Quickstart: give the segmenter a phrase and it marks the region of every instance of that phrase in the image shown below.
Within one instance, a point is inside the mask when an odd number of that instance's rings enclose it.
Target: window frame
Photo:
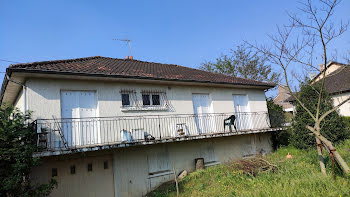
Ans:
[[[130,93],[124,92],[122,93],[121,94],[122,106],[124,107],[128,107],[133,106],[131,104],[130,97]],[[124,98],[124,97],[122,96],[127,95],[127,100],[128,104],[126,105],[127,104],[123,104]]]
[[[134,108],[137,107],[137,95],[135,90],[122,89],[120,92],[121,104],[121,108],[124,109]],[[123,95],[128,95],[128,99],[129,105],[123,105]]]
[[[160,93],[156,92],[154,93],[148,92],[150,93],[146,92],[148,93],[144,92],[141,92],[142,102],[142,107],[161,107],[165,104],[161,101],[161,94],[165,94],[164,93]],[[155,105],[154,103],[153,96],[158,96],[159,105]],[[148,95],[149,105],[145,105],[144,102],[144,96],[145,96]]]

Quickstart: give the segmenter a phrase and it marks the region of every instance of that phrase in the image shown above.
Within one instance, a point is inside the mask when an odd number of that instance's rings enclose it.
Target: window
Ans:
[[[163,148],[158,150],[154,150],[150,151],[147,155],[148,165],[148,171],[149,176],[159,175],[162,174],[172,173],[170,165],[168,150],[163,145]]]
[[[218,164],[219,163],[216,155],[213,143],[205,143],[201,145],[200,150],[200,157],[204,158],[205,166],[209,166]]]
[[[76,172],[75,164],[74,166],[73,164],[70,168],[70,172],[71,174],[75,174]]]
[[[92,163],[89,163],[88,166],[88,172],[91,172],[92,170]]]
[[[160,105],[160,95],[156,94],[152,95],[152,105]]]
[[[104,161],[104,169],[108,169],[108,161]]]
[[[57,168],[52,168],[52,177],[54,177],[58,176],[58,172]]]
[[[129,106],[130,104],[130,95],[127,93],[122,93],[122,105],[125,106]]]
[[[143,94],[142,96],[143,104],[144,106],[148,106],[151,105],[150,100],[150,94]]]
[[[128,108],[135,107],[137,102],[136,92],[133,90],[121,90],[120,92],[121,94],[122,108]]]
[[[160,99],[160,95],[158,94],[142,94],[143,106],[160,106],[161,104]]]

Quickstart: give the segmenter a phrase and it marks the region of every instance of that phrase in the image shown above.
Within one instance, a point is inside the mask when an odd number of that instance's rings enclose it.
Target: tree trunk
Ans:
[[[306,126],[306,128],[310,130],[324,145],[328,147],[330,151],[331,151],[341,167],[342,167],[345,174],[349,175],[350,173],[350,169],[348,165],[347,164],[336,150],[332,143],[320,134],[315,131],[315,129],[309,126]]]
[[[324,160],[322,152],[322,145],[320,140],[316,137],[316,142],[318,155],[320,164],[321,171],[325,176],[326,174],[326,169],[325,167]]]

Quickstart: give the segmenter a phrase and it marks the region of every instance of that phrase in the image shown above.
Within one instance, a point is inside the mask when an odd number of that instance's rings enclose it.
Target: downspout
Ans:
[[[27,107],[26,106],[26,87],[23,83],[22,87],[23,89],[23,95],[24,98],[23,101],[24,99],[23,103],[24,101],[23,106],[23,114],[27,113],[26,112]]]
[[[24,100],[23,98],[24,102],[23,100],[23,114],[27,113],[26,112],[27,107],[26,106],[26,102],[27,104],[26,99],[26,89],[27,87],[23,84],[19,82],[11,80],[9,76],[6,74],[6,76],[7,80],[16,84],[22,86]]]

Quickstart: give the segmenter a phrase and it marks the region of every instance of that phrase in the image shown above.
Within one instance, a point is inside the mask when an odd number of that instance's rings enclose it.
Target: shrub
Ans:
[[[285,115],[282,107],[278,105],[273,102],[272,98],[268,98],[267,100],[267,104],[270,121],[271,127],[274,128],[278,127],[282,127],[283,125],[286,121]],[[279,131],[272,133],[272,141],[274,149],[276,149],[279,147],[283,146],[287,146],[288,144],[289,137],[290,135],[288,130],[281,130],[283,131]]]
[[[293,119],[292,123],[291,132],[290,143],[297,148],[306,149],[310,148],[315,146],[315,138],[313,135],[309,135],[310,131],[306,130],[305,125],[314,126],[314,121],[306,111],[302,107],[297,101],[296,104],[296,114]],[[327,116],[321,124],[321,134],[329,140],[335,143],[338,143],[346,139],[350,136],[348,131],[345,127],[344,122],[341,116],[335,111]],[[300,92],[298,93],[298,97],[305,106],[315,115],[319,96],[320,84],[316,84],[310,85],[309,83],[301,84]],[[333,108],[333,103],[332,99],[328,93],[324,92],[320,108],[320,115]]]
[[[53,180],[48,184],[36,185],[32,185],[29,177],[32,167],[33,167],[39,164],[39,159],[32,156],[36,148],[35,139],[35,134],[32,130],[29,125],[25,123],[30,118],[30,114],[25,115],[12,107],[8,106],[0,108],[0,192],[1,196],[43,196],[49,194],[56,182]]]

